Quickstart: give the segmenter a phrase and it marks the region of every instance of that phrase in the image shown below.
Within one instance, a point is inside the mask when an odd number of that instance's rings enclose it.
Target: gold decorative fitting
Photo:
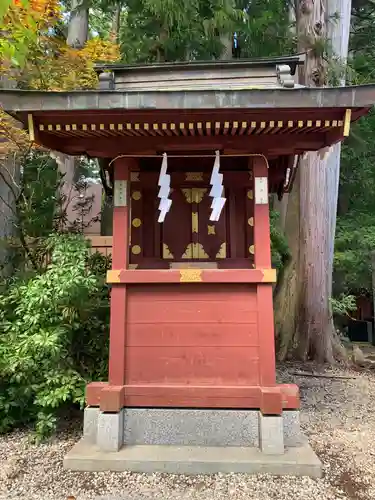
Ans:
[[[187,247],[183,255],[182,254],[182,259],[209,259],[208,255],[205,251],[202,244],[198,243],[190,243]]]
[[[202,280],[202,271],[198,269],[181,269],[180,272],[180,282],[201,282]]]
[[[216,233],[216,229],[214,225],[208,225],[207,227],[208,231],[208,235],[215,235]]]
[[[207,189],[203,188],[194,188],[192,189],[193,193],[193,197],[192,195],[193,202],[198,203],[200,203],[202,200],[204,196],[207,191]]]
[[[132,225],[133,227],[138,228],[140,227],[142,223],[141,219],[137,218],[135,218],[134,220],[133,218]]]
[[[343,133],[344,137],[348,137],[350,133],[351,118],[352,114],[352,110],[351,109],[347,109],[345,113],[344,126],[344,128]]]
[[[262,269],[263,276],[262,281],[263,282],[272,283],[276,283],[277,279],[276,269]]]
[[[248,219],[248,225],[253,227],[254,225],[254,219],[255,218],[251,217]]]
[[[182,259],[193,259],[193,243],[190,243],[187,247],[183,255],[182,254]]]
[[[169,248],[167,244],[163,243],[163,259],[174,259],[174,257],[172,253],[171,253]]]
[[[248,190],[247,195],[248,199],[252,200],[253,198],[253,192],[252,190]]]
[[[132,199],[136,201],[140,200],[141,198],[141,192],[139,191],[134,191],[132,194]]]
[[[249,248],[249,253],[253,255],[254,255],[255,250],[254,245],[251,245]]]
[[[134,270],[138,268],[138,264],[129,264],[129,268],[130,270]]]
[[[207,191],[207,189],[203,188],[193,188],[189,189],[182,189],[182,191],[188,203],[199,203],[203,200],[204,195]]]
[[[28,114],[28,122],[29,138],[31,142],[34,142],[35,140],[34,123],[32,114]]]
[[[135,255],[139,255],[141,252],[141,247],[138,245],[133,245],[131,251],[132,249],[132,254]]]
[[[192,212],[192,233],[198,233],[198,213],[196,212]]]
[[[192,189],[182,189],[182,193],[183,193],[186,199],[187,203],[192,203]]]
[[[220,247],[219,251],[217,252],[216,257],[218,259],[225,259],[226,257],[226,242],[224,242]]]
[[[203,181],[203,173],[201,172],[187,172],[185,176],[185,181]]]
[[[130,173],[130,178],[131,182],[139,182],[140,180],[140,172],[135,171]]]
[[[107,273],[107,283],[120,283],[120,272],[122,271],[116,270],[108,270]]]

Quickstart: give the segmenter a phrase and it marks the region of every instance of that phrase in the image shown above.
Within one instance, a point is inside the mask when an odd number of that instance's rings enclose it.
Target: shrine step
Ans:
[[[257,448],[249,447],[216,447],[182,446],[140,445],[123,447],[117,452],[101,452],[98,447],[82,438],[64,458],[64,468],[80,471],[129,471],[141,473],[152,473],[159,472],[175,474],[190,474],[237,473],[283,475],[321,477],[322,471],[321,463],[308,443],[299,447],[287,448],[283,455],[266,455]]]

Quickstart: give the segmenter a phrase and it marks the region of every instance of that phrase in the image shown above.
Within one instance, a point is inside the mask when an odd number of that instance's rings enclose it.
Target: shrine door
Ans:
[[[172,204],[171,209],[161,227],[162,259],[176,262],[193,261],[199,261],[214,262],[226,258],[227,249],[226,236],[226,211],[224,207],[218,222],[209,221],[212,200],[209,196],[210,186],[206,187],[188,187],[174,188],[171,194]]]

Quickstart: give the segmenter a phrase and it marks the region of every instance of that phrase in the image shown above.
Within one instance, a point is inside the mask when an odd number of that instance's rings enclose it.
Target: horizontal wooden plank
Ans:
[[[168,86],[173,82],[177,82],[181,83],[188,82],[190,88],[200,84],[202,82],[206,81],[211,84],[213,80],[228,83],[234,83],[238,81],[250,84],[255,80],[264,81],[271,81],[276,85],[277,81],[276,66],[271,67],[244,69],[231,69],[230,73],[223,72],[222,68],[203,72],[200,70],[186,72],[184,70],[168,72]],[[147,83],[149,89],[151,81],[154,85],[165,83],[165,71],[161,70],[146,74],[132,74],[125,71],[122,73],[119,72],[115,74],[116,89],[121,88],[118,83],[129,83],[133,85],[143,84]]]
[[[134,284],[143,283],[147,284],[158,283],[178,283],[182,282],[189,284],[192,282],[213,283],[276,283],[276,269],[199,269],[192,271],[171,269],[169,270],[140,269],[136,270],[122,269],[107,271],[107,283],[123,283]]]
[[[237,303],[240,294],[244,300],[252,300],[251,296],[255,297],[256,291],[256,284],[204,284],[204,288],[201,284],[192,284],[181,286],[178,284],[162,284],[154,284],[145,286],[144,284],[135,285],[128,286],[129,297],[133,300],[151,301],[160,298],[167,297],[169,301],[186,301],[187,297],[195,299],[204,293],[204,299],[208,301],[215,300],[224,301],[229,304]]]
[[[152,325],[140,322],[134,323],[128,323],[127,334],[127,347],[153,347],[172,346],[191,347],[195,346],[206,347],[215,347],[234,346],[253,347],[258,345],[258,334],[256,324],[242,323],[234,323],[232,324],[215,322],[214,324],[206,323],[160,323]]]
[[[126,352],[126,383],[131,384],[140,384],[144,383],[155,384],[161,383],[168,384],[217,385],[259,385],[259,370],[258,349],[254,347],[204,347],[200,346],[188,347],[183,346],[167,347],[154,347],[127,347]]]
[[[165,323],[181,324],[186,323],[209,323],[213,324],[222,323],[230,324],[241,323],[255,324],[257,321],[257,312],[254,306],[254,300],[242,300],[237,303],[235,307],[229,307],[225,301],[204,301],[203,295],[200,300],[173,301],[163,300],[146,301],[138,302],[133,301],[129,298],[127,313],[127,321],[130,323],[146,324]]]
[[[162,407],[187,408],[195,408],[242,409],[259,409],[261,404],[261,399],[250,393],[246,398],[216,397],[210,397],[207,390],[206,395],[197,397],[181,395],[179,396],[170,396],[169,393],[159,396],[125,395],[124,402],[124,406],[129,407],[149,407],[153,408]]]
[[[293,384],[282,384],[270,387],[254,386],[224,386],[195,385],[143,384],[129,385],[123,387],[122,393],[124,398],[122,406],[147,407],[166,407],[225,408],[252,408],[267,411],[267,407],[274,407],[273,402],[281,396],[282,409],[298,409],[300,405],[299,392],[298,387]],[[107,383],[91,383],[87,387],[86,401],[88,405],[99,406],[106,391],[100,391]],[[118,411],[119,407],[112,411]],[[267,398],[263,397],[266,392]]]

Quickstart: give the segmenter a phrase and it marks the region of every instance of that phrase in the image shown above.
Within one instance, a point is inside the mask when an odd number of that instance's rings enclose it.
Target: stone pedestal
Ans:
[[[126,408],[117,413],[105,413],[94,407],[87,407],[84,416],[84,435],[82,439],[67,456],[64,462],[65,467],[76,470],[131,470],[137,472],[168,472],[194,474],[224,472],[237,472],[303,475],[319,477],[321,473],[321,465],[300,429],[298,411],[284,411],[282,416],[266,416],[255,410],[162,409]]]

